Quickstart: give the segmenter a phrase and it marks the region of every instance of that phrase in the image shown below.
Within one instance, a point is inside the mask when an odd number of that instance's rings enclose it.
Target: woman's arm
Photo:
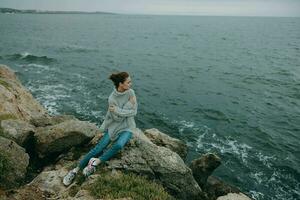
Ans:
[[[115,113],[119,116],[124,117],[131,117],[136,115],[137,113],[137,103],[136,98],[135,96],[131,96],[128,102],[124,107],[126,108],[115,107],[114,112]]]

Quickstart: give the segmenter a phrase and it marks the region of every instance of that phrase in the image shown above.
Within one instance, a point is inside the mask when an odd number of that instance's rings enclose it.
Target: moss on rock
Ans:
[[[6,183],[6,178],[7,173],[10,168],[9,160],[7,155],[3,152],[1,152],[0,155],[0,181],[1,179],[0,183],[0,187],[3,187]]]
[[[2,85],[7,89],[9,90],[10,88],[10,84],[5,81],[1,79],[0,80],[0,85]]]

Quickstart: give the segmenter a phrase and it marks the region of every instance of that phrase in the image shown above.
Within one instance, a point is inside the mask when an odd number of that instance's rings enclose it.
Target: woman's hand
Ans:
[[[116,108],[116,106],[114,105],[110,105],[109,107],[109,111],[112,112],[114,112]]]

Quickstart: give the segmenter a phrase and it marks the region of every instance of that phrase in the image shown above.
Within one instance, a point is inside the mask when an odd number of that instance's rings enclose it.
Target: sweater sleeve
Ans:
[[[107,129],[107,124],[109,120],[109,113],[107,112],[104,120],[101,125],[99,129],[102,133],[103,132]]]
[[[130,101],[127,102],[123,108],[118,107],[117,106],[115,111],[116,115],[123,117],[131,117],[136,115],[137,113],[137,103],[135,94],[133,90],[132,91],[130,95],[130,97],[134,97],[134,103],[133,103]]]
[[[118,108],[118,104],[116,103],[114,99],[110,98],[109,99],[109,106],[112,105],[114,105],[116,108],[114,112],[108,111],[108,118],[109,116],[112,120],[116,121],[120,121],[119,122],[123,120],[124,120],[124,118],[125,116],[118,115],[116,112],[117,108]]]

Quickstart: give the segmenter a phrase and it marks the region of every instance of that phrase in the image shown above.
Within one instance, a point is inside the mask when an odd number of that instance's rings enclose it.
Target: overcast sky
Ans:
[[[58,10],[60,11],[64,10],[69,11],[98,11],[122,13],[135,14],[155,14],[202,15],[249,16],[300,16],[300,0],[0,0],[0,7],[6,7],[20,9]]]

